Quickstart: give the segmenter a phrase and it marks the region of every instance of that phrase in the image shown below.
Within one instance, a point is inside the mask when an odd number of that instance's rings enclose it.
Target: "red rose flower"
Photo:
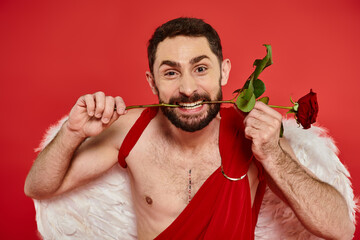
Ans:
[[[298,123],[302,125],[304,129],[307,129],[311,127],[311,124],[315,123],[319,109],[317,101],[316,93],[312,92],[312,88],[309,93],[298,100],[298,109],[296,113],[296,118]]]

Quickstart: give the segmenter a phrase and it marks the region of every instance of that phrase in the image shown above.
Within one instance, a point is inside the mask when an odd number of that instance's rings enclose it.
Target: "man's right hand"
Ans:
[[[106,136],[106,141],[100,136],[94,137],[102,132],[118,119],[120,115],[126,114],[125,105],[121,97],[117,97],[105,96],[104,92],[98,92],[80,97],[70,112],[69,117],[56,136],[37,157],[27,177],[25,185],[25,191],[26,195],[32,198],[41,199],[48,198],[65,192],[89,181],[93,179],[112,167],[117,161],[118,150],[115,146],[116,139]],[[89,141],[83,142],[86,137],[93,137]],[[92,144],[95,140],[96,144]],[[114,111],[115,106],[117,110]]]
[[[122,98],[118,96],[117,97],[107,96],[102,92],[97,92],[93,94],[88,94],[80,97],[72,109],[70,113],[68,121],[65,124],[68,129],[69,130],[77,134],[82,138],[84,138],[98,135],[105,129],[108,127],[122,115],[126,113],[126,106]],[[116,111],[114,110],[116,106]]]

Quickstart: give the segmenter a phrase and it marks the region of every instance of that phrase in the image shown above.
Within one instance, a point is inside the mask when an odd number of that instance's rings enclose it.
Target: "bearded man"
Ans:
[[[279,139],[282,115],[259,101],[246,117],[233,108],[224,108],[217,104],[203,104],[203,102],[222,99],[221,87],[227,84],[231,67],[230,59],[223,59],[220,38],[211,26],[200,19],[188,18],[177,18],[158,27],[149,42],[148,53],[150,71],[146,72],[146,77],[153,93],[157,95],[161,103],[180,105],[177,109],[168,107],[127,110],[122,97],[112,97],[100,92],[80,97],[72,109],[68,119],[50,144],[39,154],[28,175],[25,186],[26,195],[35,199],[46,199],[63,194],[100,176],[119,162],[129,173],[137,226],[138,239],[254,239],[254,231],[266,184],[292,208],[300,222],[313,234],[328,239],[352,239],[354,226],[350,219],[345,200],[335,188],[321,181],[299,163],[285,138]]]

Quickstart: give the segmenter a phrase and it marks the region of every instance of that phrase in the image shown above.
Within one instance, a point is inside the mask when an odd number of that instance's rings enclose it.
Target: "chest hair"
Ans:
[[[148,186],[149,189],[143,189],[156,197],[158,194],[162,195],[173,196],[180,200],[180,201],[188,203],[206,180],[220,165],[221,161],[218,144],[218,139],[215,138],[207,144],[201,147],[185,151],[177,146],[163,139],[156,139],[156,141],[149,142],[144,150],[148,153],[143,161],[143,166],[147,168],[147,172],[151,172],[153,177],[146,179],[147,183],[142,186]]]

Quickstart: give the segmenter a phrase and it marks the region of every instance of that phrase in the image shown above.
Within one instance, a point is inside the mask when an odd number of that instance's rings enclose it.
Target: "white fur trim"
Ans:
[[[67,114],[66,116],[65,116],[55,124],[50,126],[47,130],[40,144],[35,150],[35,152],[39,152],[42,150],[54,139],[61,127],[68,118]]]
[[[136,221],[131,199],[129,178],[126,171],[117,164],[101,177],[88,184],[61,196],[47,200],[34,200],[38,230],[44,239],[136,239]],[[314,126],[307,130],[300,129],[294,120],[285,120],[284,125],[285,131],[284,136],[288,139],[298,159],[317,176],[322,180],[334,186],[346,199],[352,221],[355,222],[356,205],[347,170],[337,157],[338,150],[333,141],[326,133],[324,129]],[[319,239],[308,232],[297,219],[291,209],[267,188],[264,198],[255,232],[255,239],[259,240],[266,239]],[[64,117],[57,125],[50,128],[37,150],[41,150],[53,139],[63,123],[68,118]]]

